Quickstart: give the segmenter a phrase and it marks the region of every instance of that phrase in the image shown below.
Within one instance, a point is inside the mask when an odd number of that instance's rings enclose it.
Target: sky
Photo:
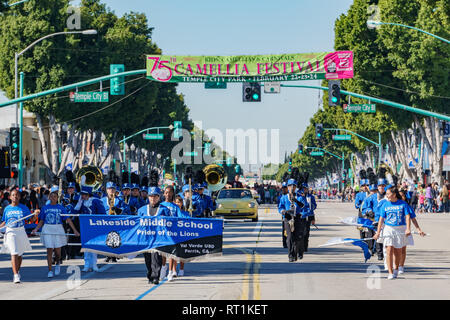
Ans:
[[[336,19],[348,10],[354,0],[279,0],[275,1],[257,0],[175,0],[165,1],[143,0],[102,0],[119,16],[131,11],[145,13],[153,30],[152,39],[162,50],[163,54],[182,55],[245,55],[326,52],[334,51],[334,24]],[[190,110],[190,118],[194,121],[201,121],[203,130],[218,129],[225,135],[227,129],[236,129],[251,130],[266,129],[269,137],[272,129],[279,129],[279,162],[283,163],[285,152],[290,153],[296,150],[298,141],[310,123],[310,119],[319,107],[319,89],[281,88],[281,94],[262,94],[262,101],[258,103],[242,103],[242,84],[229,84],[226,90],[206,90],[202,84],[179,84],[178,92],[184,95],[185,101]],[[244,170],[256,170],[260,164],[260,159],[250,168],[248,164],[250,158],[248,153],[245,158],[238,157],[238,162],[242,164]],[[320,81],[314,81],[289,82],[289,84],[299,84],[320,85]],[[226,150],[235,156],[237,150]],[[4,100],[0,93],[0,101]],[[267,142],[270,151],[270,142]]]

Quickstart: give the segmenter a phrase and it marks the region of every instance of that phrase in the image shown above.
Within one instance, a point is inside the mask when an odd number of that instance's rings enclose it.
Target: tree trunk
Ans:
[[[55,118],[52,114],[49,117],[50,122],[49,126],[51,151],[52,173],[55,175],[57,175],[59,168],[59,141],[58,137],[57,126]]]

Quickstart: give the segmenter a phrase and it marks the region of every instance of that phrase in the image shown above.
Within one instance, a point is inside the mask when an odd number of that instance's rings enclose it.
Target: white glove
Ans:
[[[80,197],[77,204],[74,209],[74,210],[79,211],[81,208],[83,201],[84,200]]]

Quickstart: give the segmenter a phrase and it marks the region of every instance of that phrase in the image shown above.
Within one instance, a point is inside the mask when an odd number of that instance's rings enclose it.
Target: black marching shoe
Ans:
[[[384,259],[384,257],[382,256],[378,256],[378,260],[380,261]]]
[[[151,282],[156,285],[159,284],[159,279],[155,278],[151,281]]]
[[[299,255],[298,259],[300,260],[303,259],[303,255]]]
[[[289,258],[289,262],[293,262],[297,259],[295,259],[291,257]]]

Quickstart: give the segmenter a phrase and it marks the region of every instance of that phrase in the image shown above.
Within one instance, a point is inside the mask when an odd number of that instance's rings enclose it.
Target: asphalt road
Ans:
[[[383,270],[383,264],[374,257],[365,264],[361,248],[351,246],[317,247],[333,237],[351,237],[358,238],[359,234],[355,227],[338,224],[338,219],[357,214],[352,204],[335,202],[319,202],[316,217],[319,230],[311,229],[310,249],[303,259],[293,263],[288,263],[287,250],[281,247],[281,219],[275,208],[260,208],[260,222],[239,221],[225,221],[223,255],[209,257],[185,264],[185,277],[176,278],[173,282],[163,281],[157,286],[147,283],[144,260],[141,255],[132,260],[122,259],[115,263],[105,263],[99,258],[100,272],[80,273],[83,263],[82,259],[64,261],[61,274],[53,279],[47,279],[45,250],[37,238],[32,240],[33,251],[25,253],[21,272],[22,283],[13,285],[10,257],[4,254],[0,255],[0,300],[20,299],[93,300],[147,300],[168,299],[209,300],[222,299],[226,300],[291,299],[301,300],[310,299],[450,299],[450,251],[448,247],[450,236],[450,214],[418,214],[418,220],[423,230],[432,235],[424,238],[415,235],[415,246],[409,247],[405,269],[405,274],[394,280],[387,280],[387,272]]]

